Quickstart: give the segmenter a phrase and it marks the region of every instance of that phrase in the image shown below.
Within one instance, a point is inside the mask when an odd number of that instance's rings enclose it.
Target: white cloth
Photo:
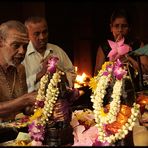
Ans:
[[[73,64],[72,63],[68,56],[64,50],[58,46],[50,43],[47,44],[47,48],[45,52],[44,57],[34,49],[33,45],[30,40],[24,60],[22,63],[25,67],[26,71],[27,82],[28,88],[28,92],[31,92],[38,89],[39,85],[39,81],[37,84],[36,81],[36,74],[41,71],[42,68],[41,61],[47,57],[47,56],[52,55],[57,56],[59,58],[58,65],[59,68],[66,73],[70,88],[71,86],[72,88],[76,77],[76,75]]]

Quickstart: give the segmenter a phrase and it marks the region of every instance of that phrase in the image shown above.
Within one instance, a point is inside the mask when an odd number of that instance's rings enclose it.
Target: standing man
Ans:
[[[50,43],[48,43],[48,27],[45,18],[36,16],[38,17],[29,17],[25,22],[25,26],[26,26],[28,30],[29,36],[30,41],[28,46],[26,55],[24,60],[23,63],[26,69],[27,81],[28,88],[28,92],[31,92],[38,89],[39,85],[38,85],[41,77],[46,73],[47,65],[48,58],[51,56],[55,56],[59,58],[58,64],[58,68],[65,72],[69,83],[70,88],[71,87],[73,87],[76,76],[76,75],[73,64],[72,63],[65,51],[58,46]]]

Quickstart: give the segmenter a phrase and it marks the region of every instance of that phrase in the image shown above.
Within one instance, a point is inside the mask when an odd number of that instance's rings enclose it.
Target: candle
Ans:
[[[77,65],[76,67],[75,65],[75,71],[77,74],[78,69]]]

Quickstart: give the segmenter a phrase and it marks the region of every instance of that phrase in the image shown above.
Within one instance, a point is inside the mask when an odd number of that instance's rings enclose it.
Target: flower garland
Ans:
[[[29,127],[29,133],[31,137],[33,140],[31,144],[32,145],[38,145],[36,146],[42,145],[42,141],[44,140],[44,135],[46,122],[47,122],[49,118],[52,114],[53,109],[59,94],[58,83],[61,82],[61,75],[64,75],[64,73],[60,71],[59,71],[55,68],[58,60],[56,57],[53,57],[49,59],[48,64],[47,74],[46,74],[42,77],[40,81],[40,85],[36,99],[34,114],[30,119],[31,123],[28,127]],[[50,82],[48,72],[51,76],[52,75]],[[49,82],[48,84],[48,80]],[[46,88],[47,86],[47,90]]]
[[[115,142],[116,140],[124,138],[128,133],[128,130],[132,130],[136,120],[139,113],[139,105],[135,103],[134,102],[133,107],[131,110],[131,115],[128,119],[126,123],[119,129],[118,128],[118,132],[114,133],[115,134],[109,133],[105,130],[106,125],[113,123],[117,120],[117,116],[119,113],[121,109],[121,103],[120,96],[121,98],[122,87],[123,81],[126,76],[127,73],[121,62],[120,63],[119,59],[115,62],[105,62],[105,63],[102,67],[97,76],[91,79],[90,84],[90,86],[92,89],[91,101],[93,102],[94,113],[96,124],[96,125],[98,128],[98,140],[104,143],[106,142],[111,143]],[[109,84],[113,79],[114,78],[115,79],[115,83],[113,87],[113,92],[111,96],[114,99],[109,103],[110,108],[108,112],[105,109],[103,105],[103,99],[105,96],[107,92],[106,90],[109,85]]]

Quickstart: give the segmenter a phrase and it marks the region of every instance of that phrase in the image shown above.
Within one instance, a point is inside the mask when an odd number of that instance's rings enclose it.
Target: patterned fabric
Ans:
[[[14,66],[13,68],[12,66],[7,69],[7,71],[4,71],[1,66],[0,69],[0,102],[7,101],[13,99],[22,95],[27,92],[27,85],[25,80],[26,80],[25,74],[25,70],[23,65],[21,65],[17,67],[17,70]],[[9,118],[11,119],[11,118],[13,115]],[[16,77],[15,75],[16,72]],[[13,87],[14,84],[14,89]],[[14,78],[15,76],[15,80]]]

